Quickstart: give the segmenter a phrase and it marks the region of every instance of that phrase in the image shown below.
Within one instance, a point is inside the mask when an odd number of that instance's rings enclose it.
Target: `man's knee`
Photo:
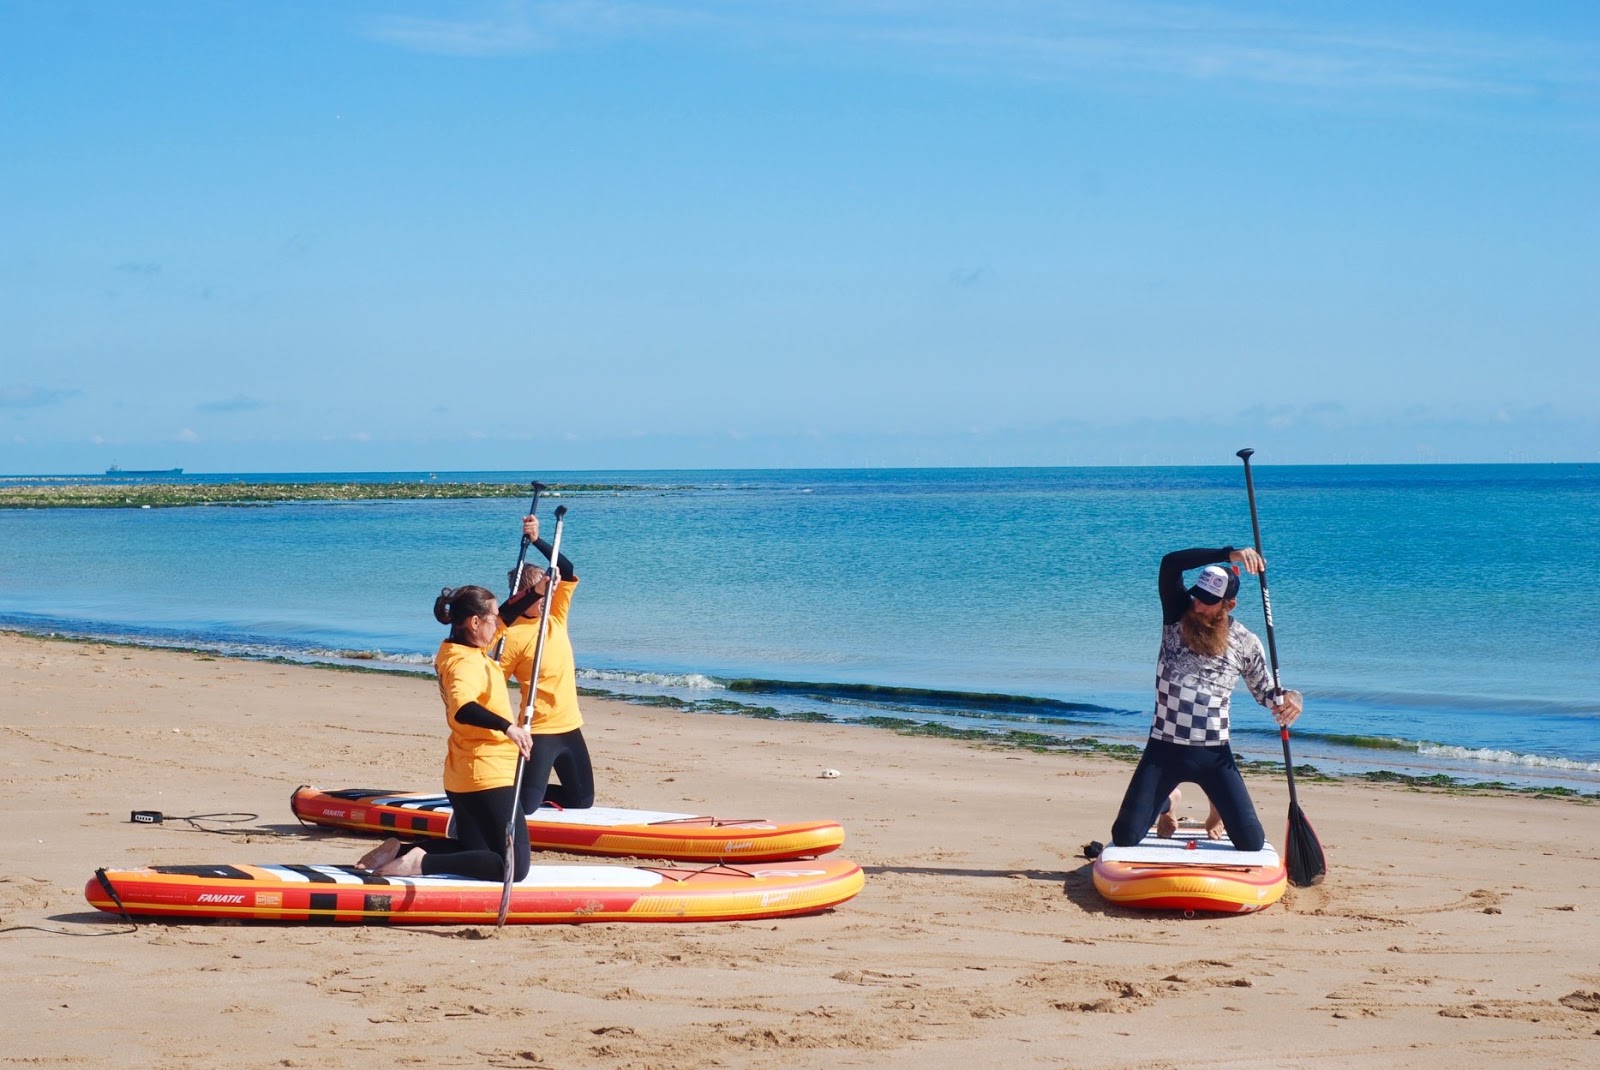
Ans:
[[[1114,822],[1111,835],[1113,844],[1120,847],[1126,847],[1137,846],[1142,840],[1148,828],[1148,824],[1143,828],[1135,828],[1134,823],[1120,817]]]
[[[1258,822],[1252,822],[1245,827],[1237,830],[1229,829],[1229,838],[1237,850],[1253,852],[1261,850],[1265,843],[1264,831]]]

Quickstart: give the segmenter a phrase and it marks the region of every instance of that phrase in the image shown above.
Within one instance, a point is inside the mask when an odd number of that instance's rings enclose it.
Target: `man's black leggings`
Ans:
[[[1172,790],[1184,781],[1197,784],[1216,808],[1235,848],[1245,851],[1260,851],[1265,841],[1264,832],[1227,742],[1217,746],[1191,746],[1150,738],[1132,777],[1112,829],[1112,842],[1118,846],[1135,846],[1143,839]]]

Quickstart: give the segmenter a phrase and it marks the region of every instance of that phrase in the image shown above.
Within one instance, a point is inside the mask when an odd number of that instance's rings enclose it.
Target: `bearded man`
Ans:
[[[1232,617],[1239,585],[1238,571],[1220,566],[1229,561],[1256,575],[1266,566],[1254,548],[1177,550],[1161,559],[1158,584],[1165,620],[1157,668],[1155,713],[1147,745],[1131,779],[1112,830],[1112,841],[1119,846],[1138,845],[1179,783],[1194,782],[1205,792],[1235,849],[1259,851],[1265,842],[1264,832],[1236,764],[1229,741],[1231,693],[1240,678],[1281,727],[1291,726],[1302,710],[1300,693],[1275,689],[1261,640]],[[1201,568],[1193,586],[1184,587],[1184,571]]]

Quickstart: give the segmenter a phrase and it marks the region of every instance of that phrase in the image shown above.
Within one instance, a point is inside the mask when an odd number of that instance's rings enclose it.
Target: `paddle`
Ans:
[[[566,506],[557,506],[554,514],[556,523],[551,545],[550,560],[547,572],[547,587],[542,603],[532,667],[524,686],[534,690],[518,719],[523,720],[533,709],[551,605],[559,580],[558,566]],[[526,821],[520,801],[521,782],[526,762],[519,757],[514,778],[510,817],[506,828],[503,884],[496,925],[497,930],[504,925],[508,912],[512,885],[514,881],[514,848],[517,825]],[[529,541],[525,536],[523,550],[524,555]],[[521,575],[521,560],[516,577]]]
[[[1299,806],[1287,727],[1280,728],[1290,800],[1284,853],[1288,880],[1299,888],[1319,884],[1327,871],[1322,847],[1308,819]],[[1246,447],[1235,454],[1243,461],[1256,552],[1263,557],[1262,568],[1258,575],[1260,586],[1273,681],[1276,692],[1282,693],[1272,614],[1250,463],[1254,450]]]
[[[512,574],[508,599],[515,596],[522,573],[527,551],[532,540],[524,533],[521,539],[517,561]],[[533,492],[529,515],[535,515],[541,493],[549,488],[539,481],[532,481],[531,486]],[[493,654],[494,660],[498,661],[502,653],[505,640],[503,631]]]

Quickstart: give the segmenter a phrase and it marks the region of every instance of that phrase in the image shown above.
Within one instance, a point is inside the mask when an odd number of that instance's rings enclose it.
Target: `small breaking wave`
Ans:
[[[305,656],[317,660],[331,659],[341,661],[368,662],[408,666],[430,666],[434,660],[431,655],[416,653],[386,653],[380,650],[319,649],[313,648],[305,652]]]
[[[685,673],[681,674],[634,671],[594,669],[579,669],[577,673],[578,679],[604,683],[637,684],[656,687],[696,690],[727,690],[726,685],[714,678],[699,673]]]
[[[1418,745],[1417,751],[1420,756],[1474,761],[1531,768],[1600,773],[1600,762],[1588,762],[1564,758],[1525,754],[1503,749],[1485,748],[1472,748],[1441,744],[1423,743]]]

